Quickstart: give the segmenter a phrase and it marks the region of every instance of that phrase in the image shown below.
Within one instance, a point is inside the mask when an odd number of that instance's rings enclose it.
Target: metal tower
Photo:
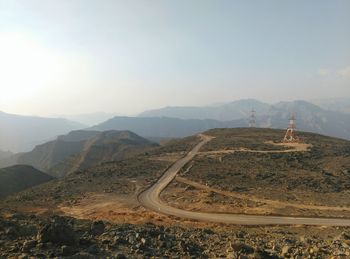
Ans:
[[[251,112],[249,123],[249,127],[251,128],[255,128],[256,126],[256,115],[255,115],[256,113],[254,109],[252,109]]]
[[[288,143],[295,143],[299,142],[299,138],[296,134],[296,127],[295,125],[296,117],[294,113],[292,113],[289,120],[289,124],[285,135],[283,141],[283,142]]]

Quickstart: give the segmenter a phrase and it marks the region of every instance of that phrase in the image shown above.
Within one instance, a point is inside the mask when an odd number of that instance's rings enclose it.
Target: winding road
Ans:
[[[202,141],[198,144],[184,157],[175,162],[159,179],[157,182],[148,189],[141,193],[138,198],[140,203],[146,208],[159,213],[194,220],[219,223],[245,225],[310,225],[333,226],[350,226],[350,219],[332,218],[290,217],[282,216],[268,216],[256,215],[234,214],[213,213],[188,211],[172,207],[163,202],[160,198],[161,192],[170,184],[182,167],[183,167],[190,161],[191,161],[201,148],[204,145],[212,139],[212,137],[204,135],[200,135]]]

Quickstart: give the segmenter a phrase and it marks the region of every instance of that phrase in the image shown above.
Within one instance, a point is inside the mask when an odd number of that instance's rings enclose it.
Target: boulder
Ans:
[[[102,235],[100,234],[104,233],[105,229],[105,223],[104,225],[103,221],[96,221],[91,224],[91,226],[90,231],[92,235]]]
[[[127,258],[124,254],[120,253],[116,255],[116,259],[126,259]]]
[[[70,246],[67,246],[65,245],[61,247],[61,255],[64,256],[70,256],[74,254],[75,254],[76,250],[76,249]]]
[[[246,244],[242,243],[232,243],[231,246],[234,251],[238,252],[242,252],[248,254],[250,254],[254,252],[254,248]]]
[[[62,217],[56,216],[38,232],[38,240],[43,243],[45,243],[50,242],[54,244],[69,245],[75,245],[77,241],[75,233],[71,225],[66,219]]]
[[[37,241],[33,240],[28,240],[24,242],[22,247],[22,251],[24,252],[28,252],[37,245]]]

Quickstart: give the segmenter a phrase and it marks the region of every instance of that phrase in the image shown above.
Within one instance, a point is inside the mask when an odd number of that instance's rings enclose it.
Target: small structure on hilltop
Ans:
[[[249,127],[251,128],[255,128],[256,126],[256,117],[255,113],[256,113],[254,109],[252,109],[251,112],[249,123]]]
[[[296,117],[294,113],[292,113],[290,117],[288,127],[285,135],[283,141],[285,143],[298,143],[300,140],[296,133],[296,124],[295,126]]]

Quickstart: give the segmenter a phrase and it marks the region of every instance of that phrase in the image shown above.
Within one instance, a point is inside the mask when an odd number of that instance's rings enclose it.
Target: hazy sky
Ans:
[[[13,113],[45,115],[86,113],[96,111],[116,112],[122,114],[134,114],[146,109],[170,105],[199,105],[236,100],[242,98],[256,98],[270,103],[281,100],[308,99],[330,97],[350,97],[350,1],[346,0],[236,0],[179,0],[173,1],[159,0],[94,0],[41,0],[0,0],[0,110]]]

